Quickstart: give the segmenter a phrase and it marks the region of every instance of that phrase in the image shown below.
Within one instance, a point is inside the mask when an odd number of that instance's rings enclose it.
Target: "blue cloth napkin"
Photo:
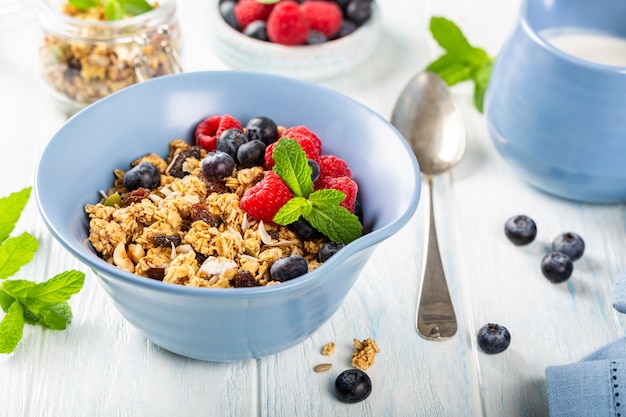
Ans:
[[[546,375],[550,417],[591,417],[600,416],[626,417],[626,336],[598,350],[579,362],[572,364],[546,367]],[[621,313],[626,313],[626,269],[617,279],[614,285],[613,296],[613,307]]]

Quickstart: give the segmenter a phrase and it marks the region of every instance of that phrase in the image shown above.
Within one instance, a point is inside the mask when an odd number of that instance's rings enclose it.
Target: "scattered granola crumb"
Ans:
[[[319,373],[328,371],[329,370],[332,368],[332,364],[330,363],[321,363],[323,364],[319,364],[314,367],[314,371]]]
[[[351,363],[354,367],[362,370],[366,370],[375,363],[375,355],[380,352],[380,350],[377,345],[375,341],[370,338],[360,341],[355,338],[354,341],[355,350],[352,355],[352,359]]]
[[[334,353],[335,349],[335,344],[334,342],[330,342],[324,346],[322,350],[322,354],[326,356],[330,355],[330,354]]]

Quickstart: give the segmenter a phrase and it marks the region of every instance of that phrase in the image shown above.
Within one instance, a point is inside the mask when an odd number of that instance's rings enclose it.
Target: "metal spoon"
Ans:
[[[466,143],[466,132],[464,119],[461,110],[447,86],[439,76],[430,72],[423,72],[416,75],[406,86],[397,101],[391,117],[391,122],[407,140],[416,156],[423,176],[428,181],[429,195],[429,231],[426,261],[422,273],[422,288],[417,309],[416,326],[419,333],[428,340],[446,340],[457,332],[456,316],[451,300],[441,260],[433,214],[433,203],[432,180],[433,176],[445,172],[454,166],[463,156]]]

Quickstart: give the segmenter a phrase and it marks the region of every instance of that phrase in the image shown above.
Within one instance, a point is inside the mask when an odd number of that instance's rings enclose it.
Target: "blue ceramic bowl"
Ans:
[[[380,116],[364,106],[336,92],[305,82],[273,75],[229,71],[187,73],[161,77],[135,85],[106,97],[76,114],[54,135],[43,154],[36,173],[35,193],[39,209],[49,230],[65,248],[94,271],[121,314],[146,337],[158,346],[184,356],[211,361],[227,361],[261,357],[279,352],[303,341],[334,314],[352,287],[376,246],[403,227],[416,210],[420,194],[420,176],[417,161],[399,132]],[[317,269],[297,279],[269,287],[226,289],[195,288],[169,284],[136,276],[108,264],[98,257],[88,241],[88,220],[83,210],[84,204],[98,202],[98,191],[110,185],[113,169],[126,166],[133,159],[150,151],[167,155],[169,141],[176,138],[191,139],[195,125],[209,114],[230,114],[243,121],[263,114],[284,125],[305,125],[322,137],[325,152],[338,155],[347,161],[359,186],[359,196],[364,212],[364,228],[370,232],[351,243]]]
[[[491,136],[498,151],[528,182],[543,190],[561,197],[584,202],[609,203],[626,201],[626,125],[623,121],[626,110],[626,67],[601,64],[575,57],[553,46],[546,35],[561,32],[600,33],[626,39],[626,3],[622,0],[525,0],[522,4],[516,27],[498,55],[485,98],[485,111]]]

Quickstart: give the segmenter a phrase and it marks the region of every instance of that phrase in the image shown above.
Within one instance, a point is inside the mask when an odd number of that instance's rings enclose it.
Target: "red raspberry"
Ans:
[[[236,119],[229,115],[213,115],[206,118],[201,122],[200,122],[196,128],[195,133],[196,144],[209,152],[214,151],[216,148],[217,140],[220,134],[225,130],[232,128],[242,129],[241,123]]]
[[[343,192],[347,197],[339,204],[354,214],[355,207],[355,203],[358,191],[358,184],[352,179],[345,176],[340,177],[327,177],[318,179],[315,183],[315,190],[326,189],[334,189]]]
[[[299,143],[302,148],[307,156],[307,158],[312,159],[319,163],[320,156],[318,152],[318,149],[314,142],[308,137],[296,132],[292,132],[288,137],[295,140]],[[273,155],[272,155],[274,147],[277,142],[275,142],[266,147],[265,156],[265,165],[266,169],[271,169],[274,165]],[[281,135],[283,137],[285,136]]]
[[[234,13],[240,29],[242,32],[250,22],[257,20],[267,21],[267,20],[273,8],[274,4],[263,4],[255,0],[240,0],[235,4]]]
[[[301,11],[298,3],[292,0],[283,0],[275,5],[267,20],[267,34],[270,41],[274,43],[286,45],[301,45],[305,43],[308,37],[308,33],[309,29],[307,20]]]
[[[318,136],[308,128],[304,126],[295,126],[288,128],[281,133],[281,137],[289,137],[293,132],[306,136],[311,139],[317,149],[317,152],[320,156],[322,152],[322,143]]]
[[[320,167],[320,178],[327,177],[338,177],[343,176],[347,177],[352,178],[352,174],[346,162],[342,159],[334,155],[321,155],[318,163]]]
[[[285,205],[294,195],[283,180],[273,171],[267,171],[263,179],[244,192],[240,200],[240,208],[245,211],[248,215],[257,220],[261,220],[267,223],[272,223],[275,215],[283,205]]]
[[[301,4],[300,9],[304,15],[309,24],[309,29],[321,32],[329,39],[336,35],[341,26],[343,15],[342,10],[336,2],[313,0],[308,0]]]

